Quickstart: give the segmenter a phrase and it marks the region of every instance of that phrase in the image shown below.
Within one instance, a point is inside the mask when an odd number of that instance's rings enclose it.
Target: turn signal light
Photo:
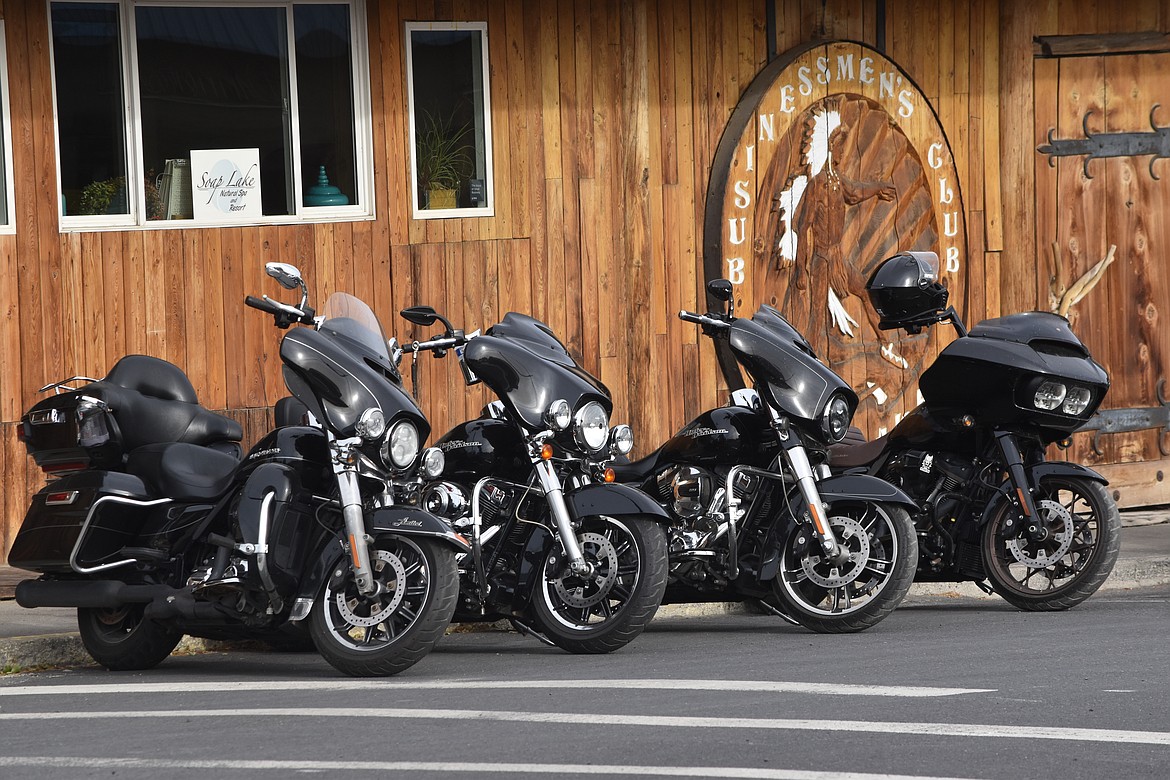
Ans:
[[[552,460],[554,452],[552,443],[547,442],[541,447],[540,457],[544,460]]]
[[[605,469],[604,476],[604,481],[607,483],[611,483],[615,482],[616,478],[616,474],[613,468],[611,467]]]

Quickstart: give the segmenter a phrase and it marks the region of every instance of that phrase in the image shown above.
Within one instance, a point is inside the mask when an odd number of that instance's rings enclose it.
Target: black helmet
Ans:
[[[939,281],[939,261],[936,253],[928,251],[901,252],[884,261],[871,276],[866,286],[871,303],[881,318],[879,327],[884,330],[928,324],[935,320],[932,316],[940,313],[947,307],[948,291]]]

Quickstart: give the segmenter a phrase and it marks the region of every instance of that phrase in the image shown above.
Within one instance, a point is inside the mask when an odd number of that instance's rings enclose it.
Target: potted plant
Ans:
[[[423,207],[430,209],[455,208],[457,192],[464,180],[469,177],[472,170],[472,148],[466,140],[472,128],[467,124],[455,127],[452,117],[445,118],[427,112],[423,117],[416,139],[416,161],[419,185],[423,193]]]

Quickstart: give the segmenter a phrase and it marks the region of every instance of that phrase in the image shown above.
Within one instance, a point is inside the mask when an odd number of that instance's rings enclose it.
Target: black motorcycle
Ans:
[[[1062,443],[1097,410],[1109,387],[1109,378],[1061,316],[1044,312],[1028,312],[986,320],[968,331],[948,301],[947,289],[939,281],[937,256],[929,252],[908,252],[890,258],[876,270],[866,286],[883,330],[902,328],[915,335],[935,323],[951,322],[958,335],[922,374],[918,383],[924,402],[885,435],[869,443],[857,435],[832,448],[831,466],[840,472],[874,474],[900,486],[920,504],[913,516],[919,538],[918,581],[973,581],[1024,610],[1057,610],[1072,607],[1090,596],[1107,579],[1120,549],[1119,514],[1101,475],[1078,464],[1046,460],[1046,447]]]
[[[425,509],[447,519],[472,539],[472,551],[460,559],[460,597],[454,620],[469,622],[510,620],[516,628],[573,653],[606,653],[619,649],[638,636],[657,611],[666,582],[666,537],[660,523],[667,519],[659,506],[640,492],[613,482],[607,463],[634,447],[628,425],[609,426],[612,403],[608,389],[581,368],[547,326],[526,315],[510,313],[483,335],[466,336],[429,307],[414,307],[401,312],[408,321],[425,327],[441,321],[446,331],[438,338],[408,345],[413,353],[455,351],[468,385],[482,381],[498,396],[478,418],[456,426],[435,443],[446,455],[443,478],[423,484],[420,499]]]
[[[23,417],[21,433],[30,454],[53,479],[34,499],[9,555],[9,564],[43,574],[18,585],[16,599],[24,607],[76,607],[81,641],[94,660],[114,671],[152,668],[168,656],[184,634],[215,638],[304,639],[296,629],[308,618],[308,633],[321,655],[338,670],[354,676],[394,675],[423,658],[443,635],[455,605],[458,584],[455,555],[469,548],[447,523],[415,507],[393,505],[389,486],[394,476],[442,458],[438,452],[419,453],[430,426],[404,390],[376,317],[362,301],[343,293],[330,296],[320,319],[308,305],[306,288],[295,267],[272,262],[265,270],[285,287],[303,292],[299,307],[249,296],[246,304],[271,314],[280,329],[303,323],[282,338],[280,350],[287,387],[319,424],[276,428],[241,459],[239,424],[200,407],[189,379],[173,364],[146,356],[124,356],[101,381],[78,377],[47,387],[60,393],[37,404]],[[61,391],[76,379],[87,384]]]
[[[915,505],[902,491],[879,479],[864,475],[831,476],[828,469],[828,446],[845,435],[859,399],[843,380],[817,359],[807,341],[772,307],[764,305],[749,319],[734,317],[731,283],[719,279],[708,284],[709,295],[728,304],[727,310],[702,315],[680,311],[680,319],[701,325],[706,336],[727,340],[733,354],[754,380],[754,389],[736,390],[728,405],[703,413],[653,453],[639,461],[615,467],[617,478],[655,496],[670,511],[670,581],[663,603],[715,601],[744,602],[762,606],[793,622],[819,632],[854,632],[876,625],[901,602],[912,582],[918,546],[907,510]]]

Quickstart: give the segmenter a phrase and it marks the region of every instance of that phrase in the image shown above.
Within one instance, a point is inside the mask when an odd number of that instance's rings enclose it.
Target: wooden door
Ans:
[[[1170,357],[1170,331],[1160,320],[1164,308],[1170,317],[1170,161],[1150,152],[1170,153],[1170,53],[1102,56],[1075,56],[1037,60],[1035,74],[1038,301],[1055,309],[1062,290],[1073,286],[1115,247],[1115,261],[1104,270],[1098,283],[1068,314],[1072,327],[1111,376],[1112,386],[1103,408],[1116,433],[1080,433],[1066,457],[1099,468],[1110,478],[1116,498],[1125,506],[1170,502],[1170,486],[1161,478],[1170,461],[1170,438],[1165,427],[1166,368]]]

